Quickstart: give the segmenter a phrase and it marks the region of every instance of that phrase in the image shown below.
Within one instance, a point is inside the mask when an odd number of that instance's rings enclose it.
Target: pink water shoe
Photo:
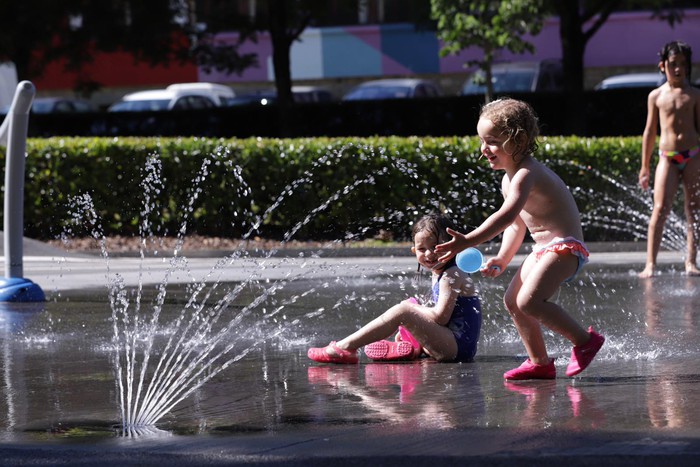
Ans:
[[[592,327],[589,327],[588,331],[590,335],[589,341],[585,344],[573,348],[570,361],[565,374],[570,377],[581,373],[591,362],[605,341],[605,338],[601,335],[595,332]]]
[[[534,365],[529,358],[517,368],[508,371],[503,375],[505,380],[516,380],[539,379],[556,379],[556,369],[554,363],[554,359],[550,359],[549,364],[543,365]]]
[[[349,351],[341,349],[336,345],[336,341],[332,341],[328,346],[320,348],[309,348],[307,354],[311,360],[322,363],[332,363],[351,364],[358,363],[359,360],[356,351]]]
[[[364,348],[364,352],[367,357],[376,361],[388,361],[411,360],[415,359],[420,354],[420,350],[415,348],[409,341],[396,341],[382,340],[368,344]]]
[[[398,329],[397,336],[394,341],[402,341],[409,342],[413,346],[415,358],[419,357],[422,353],[423,349],[420,343],[413,335],[409,330],[402,326],[399,326]]]

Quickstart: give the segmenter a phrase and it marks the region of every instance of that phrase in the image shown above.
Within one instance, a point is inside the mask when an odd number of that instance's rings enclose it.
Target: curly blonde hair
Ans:
[[[504,134],[507,138],[504,144],[510,142],[516,146],[516,150],[512,155],[514,159],[519,156],[531,155],[537,150],[538,146],[537,138],[539,135],[539,128],[538,119],[534,111],[530,105],[522,101],[510,98],[505,98],[493,101],[483,106],[480,113],[479,117],[490,120],[493,124],[496,130]]]

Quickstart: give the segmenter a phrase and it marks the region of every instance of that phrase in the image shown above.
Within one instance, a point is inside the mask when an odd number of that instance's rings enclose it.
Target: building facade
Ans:
[[[459,55],[440,57],[441,44],[432,30],[417,28],[412,23],[379,23],[307,28],[291,48],[291,69],[293,81],[300,84],[323,84],[339,95],[358,82],[369,79],[414,76],[429,77],[439,82],[448,94],[456,94],[469,71],[463,66],[467,61],[479,57],[482,52],[475,48],[463,50]],[[695,57],[700,57],[700,9],[687,9],[681,23],[672,28],[664,21],[652,17],[649,11],[614,13],[587,45],[584,64],[586,70],[585,85],[590,88],[607,76],[619,73],[657,70],[658,51],[665,42],[678,39],[689,43],[697,52]],[[98,54],[93,63],[87,66],[89,73],[103,88],[92,97],[99,104],[107,104],[119,98],[123,93],[145,88],[155,88],[178,82],[213,82],[226,84],[239,91],[273,87],[272,45],[268,34],[258,34],[257,41],[245,43],[241,52],[254,52],[258,58],[258,64],[239,75],[205,70],[193,64],[174,64],[154,67],[134,62],[133,57],[125,53]],[[558,18],[554,17],[546,21],[540,34],[531,38],[535,52],[517,55],[504,51],[497,57],[498,61],[532,61],[562,57]],[[69,94],[76,77],[65,72],[62,63],[56,62],[47,68],[43,77],[35,81],[39,95]],[[220,41],[236,41],[235,32],[217,36]],[[364,13],[368,20],[375,17],[369,11]]]

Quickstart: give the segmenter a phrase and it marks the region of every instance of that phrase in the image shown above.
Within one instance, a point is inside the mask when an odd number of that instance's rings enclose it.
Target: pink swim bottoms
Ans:
[[[570,253],[578,258],[578,264],[577,269],[571,277],[567,278],[564,282],[568,282],[572,281],[582,268],[589,260],[590,251],[589,251],[583,242],[571,236],[565,238],[557,237],[547,244],[542,246],[537,246],[533,247],[533,252],[538,261],[545,252],[553,252],[560,254]]]

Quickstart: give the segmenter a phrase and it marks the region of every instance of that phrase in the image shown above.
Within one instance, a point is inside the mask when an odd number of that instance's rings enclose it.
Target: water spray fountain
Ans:
[[[72,213],[74,224],[88,228],[92,237],[99,241],[108,272],[108,295],[111,314],[103,349],[111,354],[109,370],[114,370],[116,379],[110,382],[121,416],[120,433],[128,437],[155,434],[189,410],[187,399],[206,400],[205,384],[216,387],[236,385],[237,379],[224,378],[223,370],[237,371],[235,363],[248,356],[249,360],[264,360],[260,365],[267,365],[266,357],[257,355],[274,339],[284,340],[290,328],[295,328],[307,338],[313,339],[318,325],[337,320],[348,320],[343,311],[351,308],[353,313],[373,299],[381,307],[382,296],[357,293],[342,296],[337,281],[323,283],[305,282],[303,258],[290,259],[288,263],[302,264],[295,273],[282,279],[266,280],[264,269],[271,267],[266,261],[275,254],[275,250],[265,251],[262,258],[253,258],[242,249],[220,258],[205,277],[196,277],[181,250],[199,197],[203,196],[210,165],[228,161],[218,151],[205,156],[188,192],[187,204],[181,206],[177,244],[170,254],[160,258],[169,266],[150,304],[142,280],[134,291],[118,273],[110,272],[111,260],[106,249],[97,209],[88,195],[81,195],[73,199]],[[287,242],[318,214],[328,209],[361,186],[379,183],[387,170],[396,169],[432,196],[426,204],[406,209],[401,205],[385,213],[386,218],[404,222],[408,215],[442,207],[445,196],[467,200],[450,202],[457,218],[476,207],[490,211],[494,208],[486,196],[491,186],[470,186],[470,177],[455,180],[455,185],[448,194],[435,192],[425,178],[407,160],[392,158],[385,169],[358,176],[354,181],[307,206],[306,217],[290,226],[282,238]],[[158,219],[158,195],[167,189],[157,153],[148,157],[141,173],[142,184],[139,232],[141,239],[140,256],[142,260],[153,252],[150,247],[155,229],[148,219]],[[341,147],[319,157],[301,177],[282,189],[267,210],[244,221],[251,228],[242,238],[254,236],[267,217],[294,201],[293,193],[306,191],[320,175],[315,170],[339,161],[346,155]],[[483,341],[488,366],[499,364],[502,354],[511,355],[519,351],[519,341],[500,311],[500,298],[491,298],[491,316],[487,317],[494,329]],[[238,261],[254,263],[258,270],[239,282],[229,283],[220,280],[220,273]],[[166,296],[171,278],[182,272],[188,277],[184,303],[171,306]],[[602,209],[620,204],[610,193],[579,193],[580,196],[602,201],[600,212],[586,222],[592,224],[604,216]],[[232,178],[231,188],[246,194],[242,206],[253,201],[239,167],[231,163]],[[590,291],[587,299],[597,307],[600,294],[609,296],[604,301],[615,301],[614,285],[580,287]],[[300,365],[306,380],[306,366],[291,362],[302,344],[297,341],[277,351],[285,353],[285,364],[296,371]],[[610,312],[595,314],[595,319],[620,319],[622,327],[637,324],[634,312],[628,316]],[[331,287],[331,297],[321,305],[311,305],[307,297],[323,287]],[[610,179],[611,192],[638,195],[629,187]],[[301,293],[285,296],[295,281],[304,283]],[[367,225],[347,233],[350,239],[360,237]],[[141,261],[139,276],[148,274],[148,263]],[[281,387],[305,391],[285,380]],[[249,391],[255,399],[261,396],[247,386],[240,391]],[[393,277],[388,280],[394,288],[399,279]],[[628,274],[621,274],[622,282],[629,281]],[[271,419],[277,416],[274,408],[270,409]],[[100,323],[106,323],[105,316],[99,316]],[[252,298],[244,294],[254,289]],[[114,404],[110,395],[110,414]],[[77,315],[72,307],[67,314]]]
[[[181,251],[190,218],[203,191],[201,184],[207,179],[209,166],[218,156],[214,154],[204,158],[200,169],[193,179],[187,204],[183,206],[177,244],[167,260],[169,267],[157,289],[157,295],[150,307],[143,303],[143,284],[139,281],[136,291],[130,291],[118,275],[108,283],[115,350],[115,366],[122,423],[121,431],[124,436],[137,436],[157,430],[156,426],[180,403],[235,362],[243,358],[258,346],[259,342],[242,343],[237,329],[245,325],[244,319],[252,316],[257,324],[279,320],[281,324],[273,327],[264,335],[267,341],[282,333],[286,325],[282,310],[299,297],[275,305],[273,310],[257,314],[276,293],[293,281],[303,279],[303,274],[278,281],[260,283],[261,276],[254,275],[234,286],[220,283],[216,274],[237,261],[250,259],[242,249],[220,259],[206,278],[195,278],[188,272],[188,261]],[[141,239],[140,258],[146,258],[153,227],[148,220],[157,217],[157,195],[166,191],[160,161],[156,153],[148,157],[142,172],[142,198],[139,229]],[[320,158],[303,177],[284,188],[269,207],[253,221],[244,239],[254,235],[264,219],[291,197],[294,192],[304,190],[306,184],[313,181],[314,169],[342,156],[342,152]],[[309,207],[308,215],[289,229],[283,237],[286,243],[317,214],[324,211],[363,184],[373,185],[383,172],[370,174],[327,196],[315,207]],[[163,319],[161,312],[165,303],[169,278],[178,271],[183,271],[192,278],[186,303],[173,319]],[[88,226],[92,236],[99,241],[104,239],[95,208],[87,194],[73,200],[73,221],[76,226]],[[479,199],[477,188],[466,184],[455,189],[473,203]],[[249,303],[241,304],[239,299],[243,290],[257,287],[259,294]],[[413,173],[404,160],[398,159],[392,163],[403,173],[409,176]],[[233,166],[239,191],[247,192],[247,183]],[[109,265],[110,258],[102,241],[102,255]],[[266,252],[260,263],[276,253],[272,250]],[[416,209],[420,211],[437,206],[421,206]],[[310,319],[313,311],[304,318]]]
[[[217,273],[246,255],[242,249],[219,259],[206,278],[194,278],[187,269],[187,258],[180,254],[190,217],[203,190],[200,184],[207,179],[211,157],[206,157],[193,181],[187,206],[183,207],[176,245],[167,261],[169,265],[161,282],[157,287],[157,295],[150,308],[142,302],[144,290],[141,280],[133,294],[118,275],[110,277],[108,287],[112,316],[115,371],[121,417],[121,434],[130,437],[157,432],[156,424],[178,404],[206,383],[257,347],[259,341],[240,346],[240,338],[233,338],[243,320],[292,281],[303,278],[304,274],[262,285],[258,284],[259,275],[253,274],[241,283],[227,289],[217,278]],[[149,156],[142,171],[142,202],[140,214],[139,233],[141,239],[139,253],[142,260],[148,255],[153,233],[150,221],[158,205],[157,195],[164,191],[161,163],[156,154]],[[72,199],[70,216],[74,227],[88,230],[90,235],[100,243],[102,256],[109,266],[110,257],[105,245],[105,238],[92,199],[86,194]],[[175,272],[184,272],[192,279],[192,285],[187,302],[174,320],[164,321],[161,317],[170,278]],[[337,200],[350,193],[360,185],[374,183],[374,176],[368,176],[331,195],[285,234],[284,241],[290,240],[298,230]],[[243,238],[248,238],[255,233],[265,217],[294,191],[287,187],[271,207],[256,220]],[[263,313],[261,321],[275,321],[285,308],[300,297],[277,303],[274,309]],[[251,303],[233,308],[242,292],[257,284],[262,288]],[[278,325],[264,336],[268,341],[284,331],[285,327]],[[246,191],[246,181],[239,179],[239,189]],[[275,250],[267,251],[263,260],[275,254]],[[165,337],[163,329],[170,329]],[[303,186],[304,178],[297,183]]]

